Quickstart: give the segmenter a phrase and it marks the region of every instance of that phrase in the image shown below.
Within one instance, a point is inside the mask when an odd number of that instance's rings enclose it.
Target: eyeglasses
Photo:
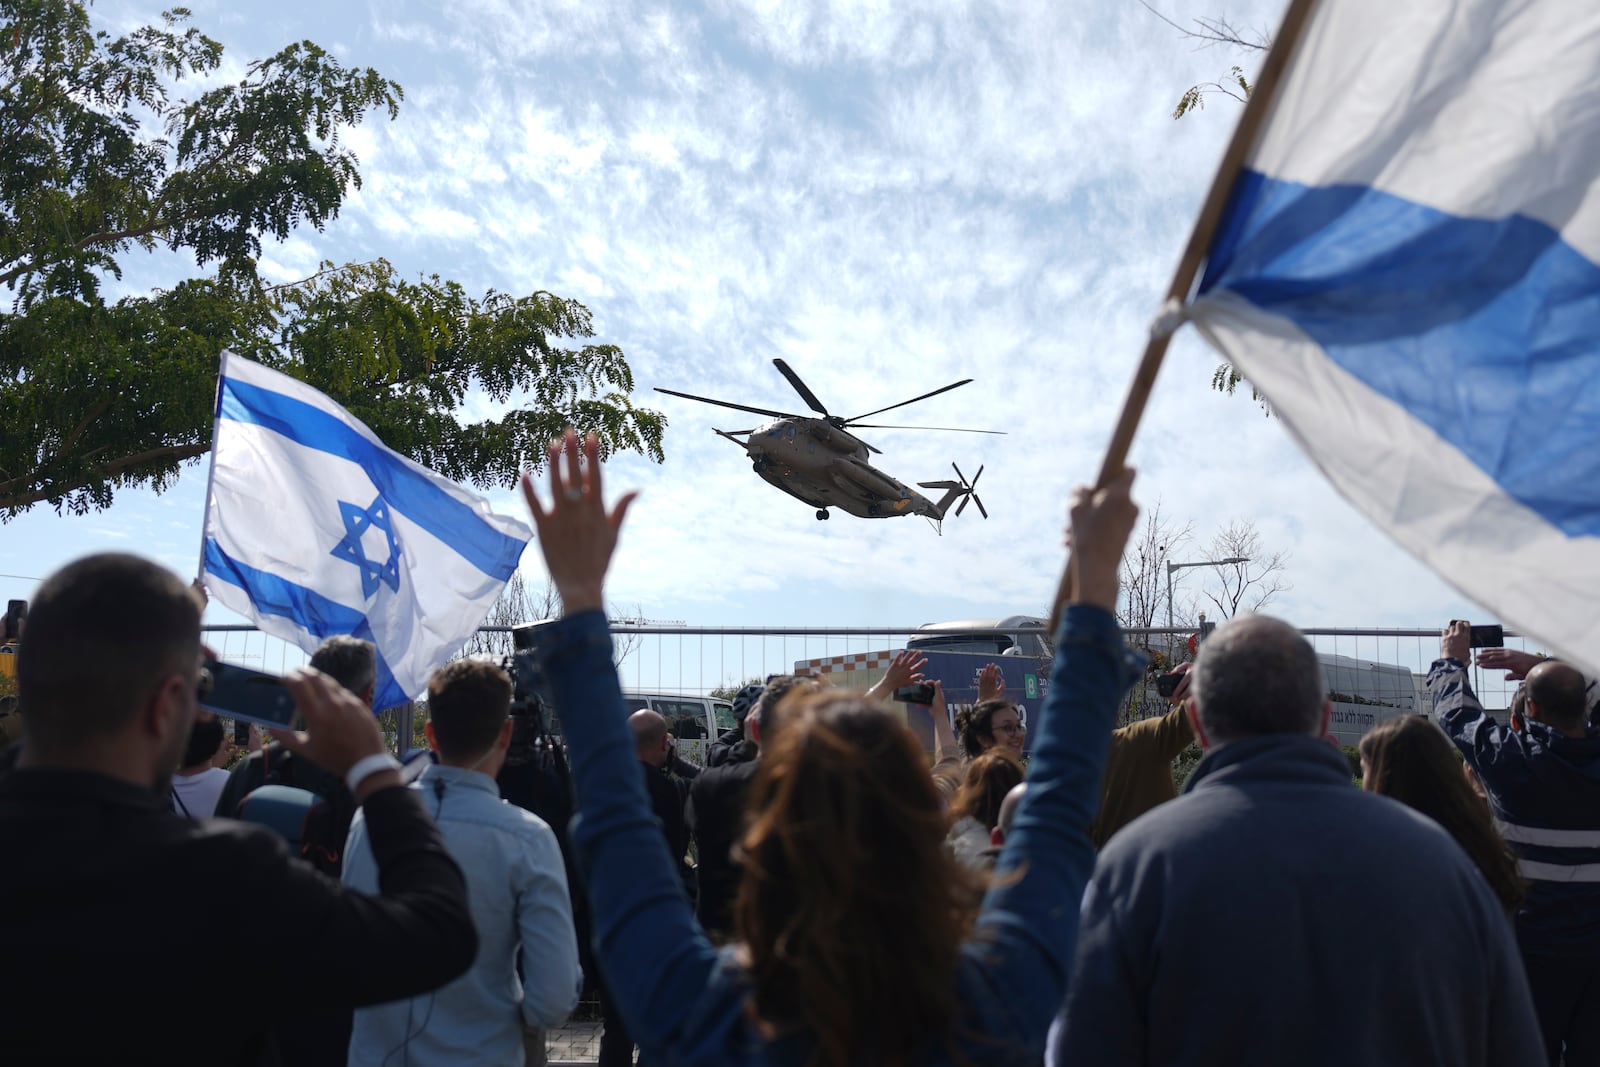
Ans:
[[[1007,734],[1009,736],[1025,733],[1027,728],[1023,723],[1019,723],[998,724],[993,727],[994,731]]]

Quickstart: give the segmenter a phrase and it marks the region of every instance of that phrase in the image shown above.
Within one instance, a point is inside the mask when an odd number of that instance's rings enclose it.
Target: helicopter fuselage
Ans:
[[[796,417],[779,419],[752,430],[744,441],[738,441],[745,449],[757,474],[770,484],[818,509],[835,507],[861,518],[880,518],[917,514],[939,521],[943,514],[931,500],[870,464],[866,445],[855,436],[823,419]]]

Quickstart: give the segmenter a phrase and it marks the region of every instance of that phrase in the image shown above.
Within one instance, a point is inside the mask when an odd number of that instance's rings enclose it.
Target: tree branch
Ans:
[[[65,492],[85,487],[93,481],[112,478],[132,468],[159,460],[173,459],[180,460],[198,457],[210,450],[210,440],[197,444],[157,448],[109,462],[96,467],[74,485],[65,488]],[[0,512],[13,512],[64,493],[59,487],[26,490],[16,493],[13,488],[26,479],[13,479],[0,484]]]

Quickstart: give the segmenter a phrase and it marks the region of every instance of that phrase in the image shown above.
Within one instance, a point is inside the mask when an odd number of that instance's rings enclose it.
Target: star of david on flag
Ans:
[[[311,652],[327,637],[343,633],[373,642],[377,651],[376,711],[408,701],[424,691],[429,676],[471,638],[518,564],[531,531],[523,522],[494,513],[484,499],[384,446],[372,431],[329,398],[296,379],[224,352],[206,514],[203,577],[208,592],[220,603],[252,620],[260,629]]]
[[[364,508],[342,500],[338,504],[345,527],[345,536],[333,549],[331,554],[338,558],[350,561],[360,567],[363,593],[369,600],[383,584],[397,592],[399,588],[399,548],[381,496]],[[385,536],[388,552],[380,562],[367,557],[362,537],[370,529],[380,530]]]

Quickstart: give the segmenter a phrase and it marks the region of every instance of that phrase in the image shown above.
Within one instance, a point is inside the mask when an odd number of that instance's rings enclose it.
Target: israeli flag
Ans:
[[[384,446],[370,429],[312,387],[251,361],[224,352],[206,516],[203,567],[205,587],[218,602],[251,619],[260,629],[311,652],[328,636],[342,633],[374,642],[379,658],[374,708],[389,708],[423,693],[430,674],[469,641],[515,569],[532,532],[523,522],[493,513],[485,500]]]
[[[1316,8],[1228,204],[1188,317],[1269,402],[1310,457],[1354,504],[1459,590],[1577,664],[1600,665],[1600,275],[1600,4],[1567,0],[1324,0]]]

